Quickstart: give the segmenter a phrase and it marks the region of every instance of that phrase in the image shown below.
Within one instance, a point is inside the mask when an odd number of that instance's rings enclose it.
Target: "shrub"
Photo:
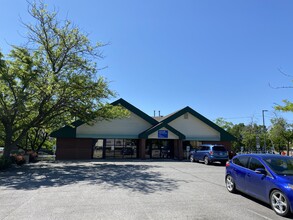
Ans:
[[[29,155],[29,162],[33,162],[33,163],[37,162],[37,158],[38,154],[35,152],[31,150],[26,153]]]
[[[26,163],[25,157],[22,155],[17,155],[16,158],[15,163],[16,161],[16,164],[20,166]]]
[[[9,168],[11,165],[11,160],[9,159],[5,159],[2,155],[0,158],[0,170],[3,170]]]
[[[24,155],[18,154],[12,154],[10,157],[12,163],[14,163],[20,166],[26,163],[26,161]]]

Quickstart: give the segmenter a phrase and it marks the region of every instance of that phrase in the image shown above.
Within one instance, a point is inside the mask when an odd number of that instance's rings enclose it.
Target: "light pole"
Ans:
[[[264,152],[266,152],[266,132],[265,123],[264,112],[269,111],[267,110],[262,110],[263,124],[264,139]]]

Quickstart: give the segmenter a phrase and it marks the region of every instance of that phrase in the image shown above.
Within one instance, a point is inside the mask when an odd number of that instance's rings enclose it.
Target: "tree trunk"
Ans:
[[[17,145],[12,143],[13,142],[12,139],[12,132],[10,132],[6,130],[5,133],[6,131],[5,143],[3,156],[5,159],[9,159],[10,158],[10,154],[13,147],[13,146]]]
[[[15,147],[16,147],[20,140],[24,138],[27,132],[27,128],[26,130],[24,129],[21,133],[16,140],[13,140],[13,135],[12,128],[8,127],[6,127],[5,130],[5,139],[4,143],[5,143],[3,156],[5,159],[9,159],[10,158],[11,150]]]

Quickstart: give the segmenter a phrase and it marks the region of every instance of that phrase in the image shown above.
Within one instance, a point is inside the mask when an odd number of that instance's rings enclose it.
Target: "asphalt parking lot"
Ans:
[[[0,173],[0,220],[23,219],[54,219],[59,220],[68,219],[137,219],[141,220],[148,219],[218,219],[254,219],[285,219],[276,215],[269,206],[258,201],[240,194],[231,194],[226,190],[224,182],[225,167],[218,165],[207,166],[200,163],[196,163],[173,161],[141,161],[137,160],[129,161],[104,161],[60,162],[49,163],[42,162],[8,170]]]

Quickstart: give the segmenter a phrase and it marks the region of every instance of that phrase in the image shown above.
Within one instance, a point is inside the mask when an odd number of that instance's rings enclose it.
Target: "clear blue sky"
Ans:
[[[293,101],[293,89],[275,89],[271,87],[293,86],[293,1],[289,0],[155,0],[72,0],[68,1],[46,0],[46,4],[59,10],[59,18],[63,19],[66,17],[71,20],[83,30],[88,33],[92,42],[110,43],[102,49],[105,59],[97,61],[99,67],[109,67],[99,72],[111,82],[110,87],[120,95],[116,98],[123,98],[149,115],[153,115],[153,110],[160,111],[162,115],[166,115],[185,107],[189,106],[204,116],[213,121],[217,118],[222,117],[235,124],[241,122],[248,123],[253,121],[262,125],[262,110],[266,109],[265,118],[267,125],[274,114],[274,103],[282,103],[283,98]],[[9,44],[20,44],[26,41],[23,37],[26,31],[19,22],[20,17],[26,22],[31,20],[27,12],[27,1],[11,0],[1,0],[0,15],[0,47],[5,54],[10,50]],[[293,124],[293,113],[276,113],[284,117]],[[281,74],[279,69],[292,76],[288,77]]]

